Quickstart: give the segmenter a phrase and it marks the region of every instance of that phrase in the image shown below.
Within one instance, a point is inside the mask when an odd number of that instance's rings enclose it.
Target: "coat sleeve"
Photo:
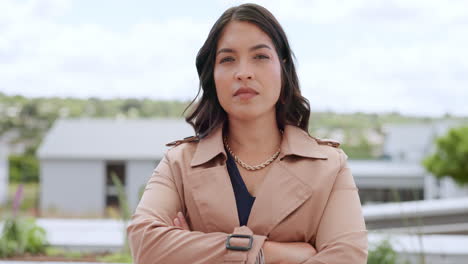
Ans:
[[[340,168],[318,228],[315,244],[317,254],[301,264],[364,264],[367,262],[368,248],[367,231],[366,229],[357,188],[350,170],[347,165],[347,156],[341,149],[337,149],[340,157]]]
[[[251,230],[245,226],[232,231],[237,234],[249,234],[253,235],[253,245],[249,251],[236,251],[226,249],[226,241],[228,234],[220,232],[212,233],[206,233],[195,231],[189,231],[173,226],[172,221],[178,211],[182,212],[183,202],[178,191],[167,152],[163,159],[156,168],[147,184],[143,195],[127,228],[128,239],[134,263],[143,264],[169,263],[173,264],[184,263],[254,263],[266,237],[252,234]],[[241,238],[232,238],[230,243],[237,246],[246,246],[249,239]]]

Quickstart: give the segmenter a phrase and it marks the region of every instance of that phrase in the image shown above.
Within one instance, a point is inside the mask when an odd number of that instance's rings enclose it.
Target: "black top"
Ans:
[[[236,202],[240,226],[246,225],[254,202],[256,198],[251,196],[241,176],[235,161],[228,151],[226,151],[227,155],[227,168],[232,184]]]

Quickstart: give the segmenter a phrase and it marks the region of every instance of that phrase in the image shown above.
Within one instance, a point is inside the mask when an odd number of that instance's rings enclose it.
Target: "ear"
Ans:
[[[286,63],[286,59],[281,60],[284,62],[282,63]]]

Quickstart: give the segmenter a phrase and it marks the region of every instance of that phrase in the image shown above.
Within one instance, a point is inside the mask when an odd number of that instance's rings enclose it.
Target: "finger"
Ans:
[[[317,249],[316,251],[315,247],[311,246],[311,250],[315,256],[317,253]]]
[[[181,212],[178,212],[177,217],[180,223],[182,228],[186,230],[190,230],[186,221],[185,218]]]
[[[190,229],[185,219],[185,218],[181,212],[178,212],[177,217],[180,222],[182,228],[186,230],[190,231]]]
[[[178,227],[182,227],[182,226],[178,218],[176,218],[172,221],[174,222],[174,226]]]

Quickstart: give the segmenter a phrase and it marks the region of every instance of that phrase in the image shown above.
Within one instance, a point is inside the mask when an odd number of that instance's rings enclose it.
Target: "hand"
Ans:
[[[301,263],[305,261],[311,257],[317,254],[317,252],[313,246],[308,243],[302,242],[282,242],[266,241],[263,246],[265,258],[266,263],[271,264],[297,264]],[[173,221],[174,226],[179,227],[187,231],[191,231],[189,227],[185,218],[181,212],[178,212],[176,216]]]
[[[269,264],[298,264],[303,262],[317,254],[316,250],[311,244],[303,242],[282,242],[266,241],[263,246],[264,253],[265,257],[265,262]]]
[[[185,230],[190,231],[191,231],[182,213],[180,212],[178,212],[176,217],[173,221],[174,226],[179,227]]]

